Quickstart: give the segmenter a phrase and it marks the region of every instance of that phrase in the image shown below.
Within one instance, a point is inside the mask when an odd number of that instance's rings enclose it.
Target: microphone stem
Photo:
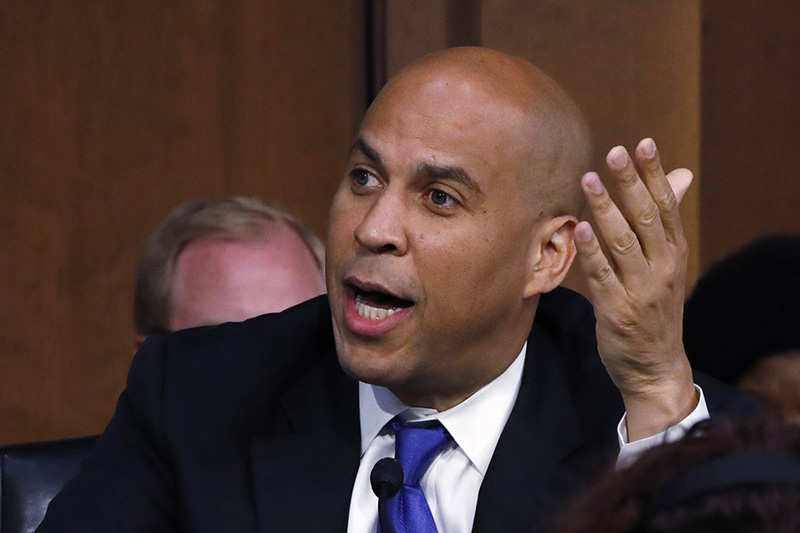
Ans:
[[[387,506],[388,499],[387,494],[388,490],[381,490],[381,494],[379,496],[378,511],[379,509],[379,520],[381,528],[381,533],[397,533],[390,518]]]

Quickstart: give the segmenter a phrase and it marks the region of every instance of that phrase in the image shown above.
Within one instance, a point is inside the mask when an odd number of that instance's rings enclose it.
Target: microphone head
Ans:
[[[371,472],[370,479],[372,488],[375,494],[380,498],[392,497],[399,491],[403,484],[404,475],[400,464],[393,458],[386,457],[381,459],[376,463]]]

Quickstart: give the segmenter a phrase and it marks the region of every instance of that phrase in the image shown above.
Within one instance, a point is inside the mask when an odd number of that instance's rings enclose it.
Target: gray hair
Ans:
[[[157,229],[147,244],[136,273],[134,295],[134,322],[136,333],[140,335],[169,332],[172,284],[178,257],[185,247],[194,240],[214,237],[245,241],[263,235],[265,224],[277,223],[292,229],[307,246],[320,270],[324,272],[324,246],[319,238],[284,209],[255,198],[241,197],[223,197],[225,198],[193,200],[177,207]]]

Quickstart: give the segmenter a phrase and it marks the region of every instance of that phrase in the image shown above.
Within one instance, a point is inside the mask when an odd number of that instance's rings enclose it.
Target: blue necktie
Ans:
[[[431,463],[453,439],[439,421],[425,422],[413,425],[405,425],[394,419],[390,424],[395,432],[396,459],[402,467],[404,475],[403,488],[387,502],[388,512],[397,533],[436,533],[437,530],[429,507],[420,484],[420,480]]]

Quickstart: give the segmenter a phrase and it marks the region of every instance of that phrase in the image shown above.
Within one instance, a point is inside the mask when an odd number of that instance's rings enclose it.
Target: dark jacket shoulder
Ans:
[[[196,436],[206,428],[213,434],[220,434],[216,427],[248,427],[255,432],[280,412],[280,398],[314,367],[321,365],[340,373],[335,354],[330,314],[327,297],[322,295],[280,313],[264,315],[242,322],[187,329],[148,339],[137,355],[129,372],[127,395],[134,413],[148,413],[142,418],[159,421],[161,428],[153,428],[175,437]]]
[[[619,410],[623,405],[616,402],[616,388],[607,373],[597,351],[595,327],[596,323],[592,304],[585,298],[572,290],[560,287],[542,296],[535,321],[547,328],[557,346],[562,362],[572,368],[566,376],[574,376],[578,381],[572,380],[574,395],[581,396],[581,390],[592,390],[592,396],[603,390],[604,397],[616,404],[612,412]],[[758,416],[761,412],[755,401],[736,390],[701,372],[694,371],[695,383],[703,389],[709,411],[712,416],[724,416],[730,418],[745,418]],[[586,419],[590,420],[599,416],[601,410],[608,413],[609,407],[586,397],[579,401]]]

